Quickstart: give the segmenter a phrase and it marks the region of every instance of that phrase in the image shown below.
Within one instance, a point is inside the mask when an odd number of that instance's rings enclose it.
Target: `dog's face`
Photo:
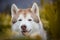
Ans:
[[[13,4],[11,9],[12,17],[12,31],[19,33],[17,34],[25,35],[23,34],[27,32],[28,34],[33,33],[39,31],[39,9],[36,3],[34,3],[32,7],[33,8],[22,9],[16,8],[18,7],[14,4]]]

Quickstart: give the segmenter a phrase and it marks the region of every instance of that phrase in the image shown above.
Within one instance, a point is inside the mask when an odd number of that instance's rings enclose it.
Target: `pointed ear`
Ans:
[[[11,8],[11,12],[12,18],[16,15],[18,9],[16,5],[14,4],[12,4]]]
[[[33,13],[35,13],[38,17],[39,15],[39,8],[37,4],[35,3],[33,3],[33,5],[31,9]]]

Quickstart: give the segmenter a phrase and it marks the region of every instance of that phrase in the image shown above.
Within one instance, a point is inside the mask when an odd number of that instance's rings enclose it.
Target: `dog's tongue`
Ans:
[[[23,36],[24,35],[27,35],[28,31],[26,30],[22,31]]]
[[[28,37],[29,36],[28,32],[24,32],[22,33],[23,35]]]

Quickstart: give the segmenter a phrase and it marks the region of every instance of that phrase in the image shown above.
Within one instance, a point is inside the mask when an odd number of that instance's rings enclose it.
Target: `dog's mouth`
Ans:
[[[26,32],[27,33],[28,33],[32,30],[26,31],[28,30],[23,30],[21,31],[24,36]]]
[[[27,30],[23,30],[21,31],[22,33],[29,32]]]
[[[32,30],[26,31],[28,30],[23,30],[21,31],[22,33],[29,32]]]

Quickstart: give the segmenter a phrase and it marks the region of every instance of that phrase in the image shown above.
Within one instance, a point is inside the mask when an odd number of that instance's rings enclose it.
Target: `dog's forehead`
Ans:
[[[18,18],[20,19],[21,18],[22,19],[31,18],[31,14],[29,13],[28,12],[25,16],[23,13],[21,13]]]
[[[25,15],[32,13],[31,9],[29,8],[25,9],[19,9],[18,12],[19,15],[23,14],[25,18],[27,16]]]

